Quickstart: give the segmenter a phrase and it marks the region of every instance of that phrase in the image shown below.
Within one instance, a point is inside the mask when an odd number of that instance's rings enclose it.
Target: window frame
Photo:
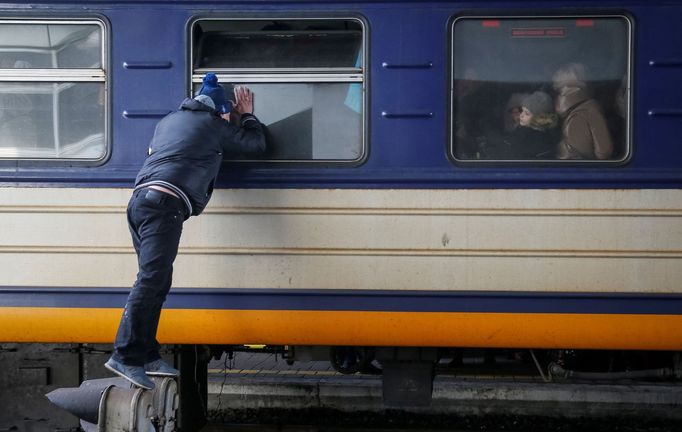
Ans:
[[[0,83],[48,83],[60,85],[86,83],[101,83],[104,87],[103,115],[104,123],[103,135],[104,143],[104,151],[101,157],[95,158],[36,157],[6,157],[0,156],[0,165],[9,162],[15,163],[30,162],[44,162],[49,164],[60,165],[67,163],[71,165],[102,165],[108,160],[111,154],[110,119],[109,101],[111,76],[109,55],[110,49],[109,24],[103,16],[62,16],[58,17],[36,16],[31,17],[2,15],[0,19],[0,24],[14,24],[18,25],[27,24],[52,25],[95,25],[99,27],[101,39],[99,68],[36,68],[24,69],[10,68],[0,69]],[[55,111],[53,106],[53,120],[58,126]]]
[[[516,166],[520,165],[542,167],[607,165],[606,166],[622,166],[630,162],[634,152],[633,145],[633,110],[634,40],[634,19],[626,13],[601,12],[589,12],[570,14],[561,14],[541,13],[537,15],[493,12],[489,13],[483,13],[479,11],[460,14],[452,17],[448,26],[448,47],[449,63],[448,67],[447,128],[446,154],[451,163],[458,166],[467,167],[496,166]],[[626,52],[627,62],[625,70],[627,74],[626,86],[627,108],[625,120],[625,152],[619,159],[600,160],[596,159],[539,159],[535,160],[521,159],[459,159],[455,153],[455,129],[454,125],[455,105],[455,26],[458,21],[471,19],[480,20],[523,20],[535,19],[539,20],[566,19],[574,20],[587,19],[615,18],[623,20],[626,25],[626,33],[627,41]]]
[[[341,84],[361,84],[362,106],[359,156],[353,159],[227,159],[222,163],[237,164],[254,164],[302,165],[357,166],[365,162],[368,156],[368,89],[369,77],[368,32],[369,27],[365,18],[356,14],[346,14],[282,15],[274,14],[260,15],[252,15],[196,16],[188,24],[189,55],[188,62],[188,97],[192,97],[194,85],[201,83],[206,72],[213,72],[218,76],[219,82],[229,82],[249,84],[316,84],[320,83]],[[194,69],[195,51],[194,28],[199,23],[205,21],[268,21],[266,20],[326,21],[352,20],[357,22],[362,28],[361,48],[362,52],[360,68],[199,68]]]

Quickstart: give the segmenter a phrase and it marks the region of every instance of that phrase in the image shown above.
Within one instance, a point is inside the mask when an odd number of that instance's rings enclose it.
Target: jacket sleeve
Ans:
[[[565,146],[566,150],[567,159],[594,159],[594,144],[591,132],[589,121],[585,115],[572,115],[567,118],[564,124],[563,131],[563,139],[559,146]]]
[[[590,130],[594,143],[594,151],[596,158],[601,160],[608,159],[612,156],[614,147],[610,135],[606,121],[600,112],[596,111],[593,121],[590,122]]]
[[[266,149],[265,135],[261,124],[255,116],[251,114],[244,114],[241,118],[241,126],[237,127],[231,124],[226,123],[225,133],[222,145],[226,153],[237,153],[252,156],[256,156],[264,153]]]

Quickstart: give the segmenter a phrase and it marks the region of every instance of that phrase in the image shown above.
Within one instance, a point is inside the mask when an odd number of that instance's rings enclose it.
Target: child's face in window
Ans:
[[[533,115],[526,107],[522,107],[519,117],[519,121],[520,125],[525,126],[529,126],[530,123],[532,119]]]
[[[522,111],[522,107],[512,107],[509,111],[509,116],[511,119],[514,125],[518,125],[520,121],[520,116]]]

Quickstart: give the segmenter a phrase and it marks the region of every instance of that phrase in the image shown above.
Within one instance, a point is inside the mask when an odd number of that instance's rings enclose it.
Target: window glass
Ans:
[[[197,51],[195,59],[195,68],[294,68],[355,68],[362,44],[362,29],[358,21],[351,20],[254,20],[250,21],[207,21],[199,22],[195,29]]]
[[[62,68],[101,68],[101,27],[93,24],[26,24],[4,23],[0,22],[0,68],[35,68],[39,69]]]
[[[364,156],[364,95],[363,27],[358,19],[199,20],[193,25],[193,94],[199,89],[203,75],[208,72],[215,72],[224,85],[245,85],[255,92],[255,114],[266,127],[267,152],[259,160],[284,161],[358,161]],[[230,160],[239,160],[239,156],[225,154]]]
[[[361,156],[362,126],[361,111],[356,105],[355,93],[360,92],[359,84],[315,83],[309,84],[270,83],[266,84],[256,83],[247,85],[256,95],[256,115],[265,128],[267,148],[264,158],[276,160],[355,160]],[[196,86],[195,93],[200,88]],[[232,157],[239,155],[226,155]]]
[[[44,159],[99,160],[105,158],[107,151],[106,128],[105,77],[103,27],[99,22],[68,20],[59,22],[52,20],[38,21],[0,20],[0,159]]]
[[[2,82],[0,86],[0,157],[9,158],[58,158],[81,159],[100,159],[105,155],[104,124],[104,86],[100,83],[9,83]]]
[[[452,154],[457,160],[572,161],[598,160],[617,161],[625,159],[629,152],[628,136],[630,31],[628,21],[621,17],[535,18],[471,18],[456,19],[453,30],[452,137]]]

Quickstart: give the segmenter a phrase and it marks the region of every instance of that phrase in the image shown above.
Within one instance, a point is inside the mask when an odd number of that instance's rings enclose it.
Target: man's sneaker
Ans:
[[[126,379],[136,386],[144,389],[151,390],[155,387],[154,382],[148,378],[143,367],[139,366],[129,366],[110,358],[104,365],[107,369]]]
[[[160,359],[145,364],[144,369],[147,375],[152,376],[166,376],[175,377],[179,376],[179,372],[177,369],[170,367],[167,363]]]

